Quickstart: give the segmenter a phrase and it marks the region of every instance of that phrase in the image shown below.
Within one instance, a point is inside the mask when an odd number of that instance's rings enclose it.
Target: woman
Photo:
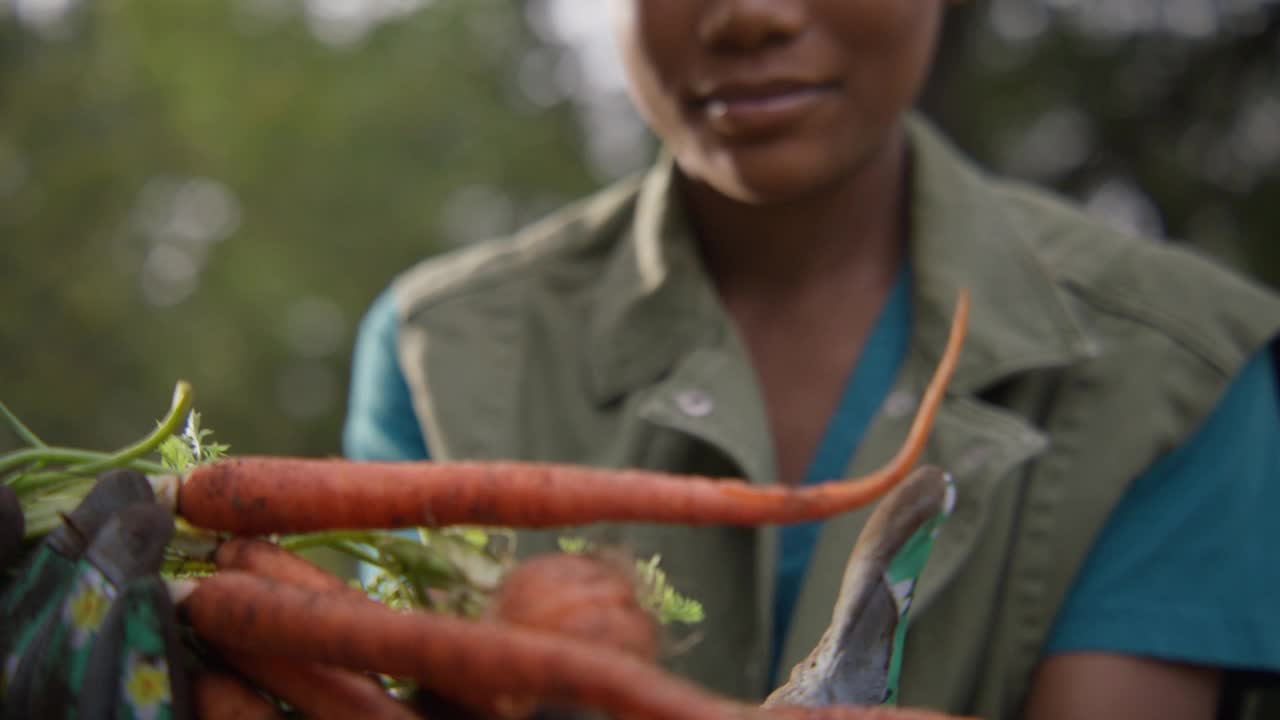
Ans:
[[[1034,190],[986,177],[909,110],[929,70],[945,0],[617,0],[620,35],[634,102],[664,145],[664,155],[645,176],[611,187],[514,236],[426,262],[401,276],[368,313],[358,344],[345,443],[356,458],[517,458],[652,468],[791,484],[825,481],[875,467],[894,451],[943,342],[957,292],[968,287],[973,299],[969,339],[926,455],[956,475],[960,497],[921,579],[905,649],[900,702],[996,718],[1211,718],[1228,669],[1280,670],[1280,626],[1264,604],[1280,573],[1261,553],[1280,539],[1265,514],[1280,500],[1280,403],[1267,346],[1280,328],[1280,300],[1203,260],[1105,226]],[[592,530],[644,553],[660,552],[671,576],[708,607],[704,641],[672,666],[724,692],[759,698],[812,646],[828,618],[843,562],[865,513],[814,526],[779,529],[624,527]],[[530,534],[526,550],[549,547],[549,536]]]

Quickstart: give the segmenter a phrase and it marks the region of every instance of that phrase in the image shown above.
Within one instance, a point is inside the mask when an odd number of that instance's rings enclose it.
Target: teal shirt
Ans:
[[[1274,368],[1264,352],[1250,361],[1192,440],[1163,458],[1135,481],[1108,521],[1065,602],[1049,640],[1047,652],[1107,651],[1240,669],[1280,670],[1280,615],[1275,602],[1280,593],[1280,524],[1275,517],[1280,508],[1280,393]]]
[[[1111,516],[1067,597],[1046,645],[1046,654],[1091,650],[1242,669],[1280,671],[1280,613],[1274,612],[1274,598],[1280,595],[1280,566],[1272,554],[1280,550],[1280,524],[1273,519],[1280,505],[1280,388],[1269,352],[1261,352],[1240,372],[1210,417],[1190,440],[1139,476]],[[396,307],[389,291],[374,303],[362,323],[356,345],[343,441],[345,454],[352,459],[426,460],[428,455],[396,355]],[[809,472],[807,481],[816,482],[840,477],[893,382],[910,336],[910,278],[904,275],[897,284],[850,379]],[[782,636],[817,534],[814,525],[799,525],[782,530],[778,575],[778,638]]]
[[[430,457],[411,403],[411,395],[396,354],[397,338],[397,314],[393,294],[388,290],[377,298],[366,314],[359,329],[353,356],[348,405],[343,431],[343,450],[347,457],[358,460],[422,460]]]
[[[861,438],[878,413],[888,391],[892,387],[909,348],[911,320],[910,304],[911,292],[910,274],[905,267],[898,276],[861,355],[846,384],[836,410],[829,422],[804,479],[805,485],[843,479]],[[784,526],[779,529],[779,549],[773,625],[773,650],[770,661],[770,677],[779,682],[786,679],[779,675],[782,645],[789,629],[794,607],[812,550],[817,541],[821,523],[812,522]]]

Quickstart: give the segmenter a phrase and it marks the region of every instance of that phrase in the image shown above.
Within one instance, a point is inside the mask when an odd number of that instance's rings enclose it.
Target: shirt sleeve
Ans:
[[[410,392],[397,357],[397,311],[393,293],[389,288],[375,300],[360,324],[354,349],[347,410],[342,437],[344,455],[353,460],[424,460],[429,456],[417,418],[412,406]]]
[[[1280,613],[1276,612],[1275,598],[1280,595],[1280,523],[1275,519],[1280,508],[1280,393],[1270,351],[1263,351],[1242,370],[1207,421],[1186,444],[1156,463],[1133,484],[1111,516],[1068,595],[1047,643],[1047,654],[1075,651],[1101,651],[1226,668],[1271,671],[1280,670]]]

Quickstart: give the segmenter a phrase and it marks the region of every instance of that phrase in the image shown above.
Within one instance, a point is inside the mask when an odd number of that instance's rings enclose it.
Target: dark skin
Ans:
[[[682,190],[710,276],[748,348],[764,392],[780,482],[799,483],[899,269],[910,230],[907,224],[909,154],[902,121],[928,74],[947,0],[615,0],[624,57],[636,106],[676,159]],[[1220,670],[1104,653],[1068,653],[1045,659],[1037,669],[1022,716],[1030,720],[1211,720],[1221,687]]]

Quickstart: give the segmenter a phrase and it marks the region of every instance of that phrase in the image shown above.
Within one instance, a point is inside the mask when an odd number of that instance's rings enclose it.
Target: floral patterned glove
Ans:
[[[5,658],[0,677],[1,718],[144,718],[160,720],[191,717],[183,653],[177,637],[175,614],[165,585],[158,574],[174,525],[171,513],[156,503],[146,477],[132,471],[105,472],[83,503],[28,556],[0,597],[0,657]]]

